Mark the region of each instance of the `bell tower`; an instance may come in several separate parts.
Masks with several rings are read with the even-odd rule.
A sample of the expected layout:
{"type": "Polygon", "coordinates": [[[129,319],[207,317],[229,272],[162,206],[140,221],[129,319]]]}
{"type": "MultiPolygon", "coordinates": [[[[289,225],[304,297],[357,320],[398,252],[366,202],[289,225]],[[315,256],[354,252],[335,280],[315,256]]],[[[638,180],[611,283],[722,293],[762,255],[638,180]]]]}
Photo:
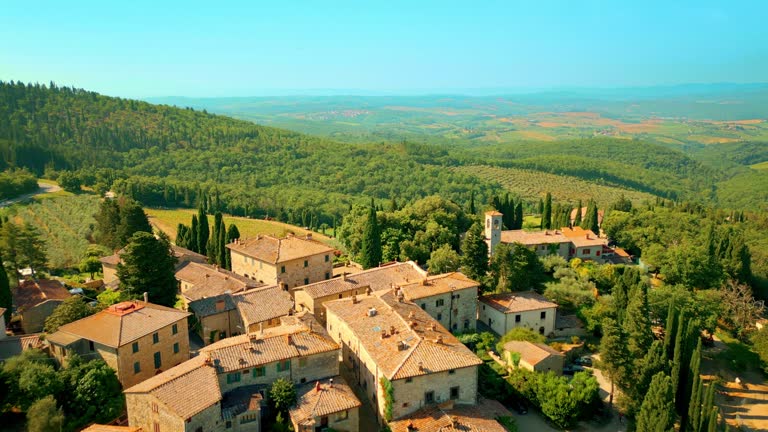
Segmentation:
{"type": "Polygon", "coordinates": [[[489,246],[489,256],[492,256],[494,249],[501,241],[502,219],[502,213],[495,211],[489,211],[485,213],[485,239],[489,246]]]}

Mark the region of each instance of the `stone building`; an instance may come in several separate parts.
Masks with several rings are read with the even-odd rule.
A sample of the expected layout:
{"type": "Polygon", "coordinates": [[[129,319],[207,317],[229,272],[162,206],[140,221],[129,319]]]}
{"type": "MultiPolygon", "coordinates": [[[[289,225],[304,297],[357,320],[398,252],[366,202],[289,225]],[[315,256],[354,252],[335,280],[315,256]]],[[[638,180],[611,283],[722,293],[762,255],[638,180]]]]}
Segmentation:
{"type": "Polygon", "coordinates": [[[536,372],[543,372],[552,371],[558,374],[562,374],[565,358],[564,354],[544,344],[525,341],[510,341],[504,344],[504,359],[509,367],[521,367],[536,372]],[[519,362],[516,366],[512,358],[512,352],[520,355],[519,362]]]}
{"type": "Polygon", "coordinates": [[[499,335],[503,335],[516,327],[526,327],[544,335],[548,335],[554,332],[557,309],[557,305],[534,291],[526,291],[524,292],[513,292],[489,295],[480,297],[478,319],[499,335]]]}
{"type": "Polygon", "coordinates": [[[221,294],[216,296],[201,298],[189,303],[188,310],[193,313],[196,321],[193,331],[198,334],[205,344],[207,345],[228,337],[238,335],[245,332],[234,300],[232,294],[221,294]]]}
{"type": "Polygon", "coordinates": [[[593,260],[599,262],[603,261],[602,253],[604,248],[607,248],[607,240],[599,237],[590,230],[586,230],[577,226],[572,228],[563,228],[562,232],[571,242],[569,253],[571,258],[578,258],[582,260],[593,260]]]}
{"type": "Polygon", "coordinates": [[[238,239],[227,245],[231,252],[232,271],[236,273],[250,278],[264,284],[281,286],[285,288],[291,288],[332,278],[334,249],[320,242],[314,241],[309,233],[305,238],[290,235],[283,238],[279,238],[268,235],[261,235],[251,239],[238,239]]]}
{"type": "Polygon", "coordinates": [[[479,282],[470,279],[460,272],[452,272],[439,275],[429,276],[417,282],[412,283],[400,284],[399,287],[406,299],[415,303],[437,320],[442,326],[453,331],[471,331],[476,328],[477,304],[479,282]]]}
{"type": "Polygon", "coordinates": [[[338,361],[339,347],[321,326],[308,313],[284,318],[281,325],[264,331],[227,338],[201,349],[200,355],[141,383],[125,390],[129,424],[151,431],[163,432],[190,431],[200,432],[224,430],[259,432],[261,428],[261,410],[271,385],[277,378],[284,378],[296,384],[310,383],[338,375],[338,361]]]}
{"type": "MultiPolygon", "coordinates": [[[[117,266],[121,261],[120,257],[125,251],[122,249],[110,256],[99,258],[102,264],[103,280],[106,285],[116,286],[118,282],[117,271],[117,266]]],[[[172,251],[177,260],[176,269],[178,269],[188,262],[194,262],[202,264],[207,264],[207,257],[198,253],[192,251],[188,249],[173,245],[171,245],[172,251]]]]}
{"type": "Polygon", "coordinates": [[[21,327],[24,333],[37,333],[42,331],[47,317],[51,315],[55,308],[72,296],[61,282],[55,280],[39,279],[35,280],[29,279],[21,281],[18,287],[13,290],[13,295],[14,313],[21,316],[21,327]]]}
{"type": "Polygon", "coordinates": [[[188,312],[140,301],[128,301],[111,306],[95,314],[60,327],[58,331],[46,337],[51,347],[51,353],[60,364],[65,365],[74,353],[85,359],[101,358],[116,371],[119,380],[125,389],[189,359],[189,341],[187,323],[188,312]]]}
{"type": "Polygon", "coordinates": [[[356,380],[371,400],[381,423],[407,415],[425,407],[451,400],[463,404],[474,404],[477,400],[478,366],[483,362],[469,350],[425,311],[415,304],[389,290],[327,302],[327,328],[332,337],[342,346],[342,358],[356,380]]]}
{"type": "Polygon", "coordinates": [[[292,424],[295,432],[314,432],[319,429],[330,429],[340,432],[359,432],[359,408],[362,404],[355,395],[353,391],[341,377],[337,377],[305,384],[297,388],[297,403],[289,412],[292,424]]]}
{"type": "Polygon", "coordinates": [[[299,287],[292,290],[297,310],[309,311],[314,314],[319,322],[325,324],[325,302],[363,294],[369,291],[376,291],[390,289],[394,286],[420,281],[427,277],[427,273],[420,268],[412,260],[404,263],[396,263],[370,269],[350,275],[344,275],[340,277],[299,287]]]}
{"type": "Polygon", "coordinates": [[[480,399],[477,405],[463,405],[455,404],[451,401],[426,407],[400,419],[390,422],[388,426],[392,432],[508,432],[496,419],[513,416],[499,401],[487,399],[480,399]]]}
{"type": "Polygon", "coordinates": [[[219,267],[210,265],[193,262],[187,262],[177,267],[175,274],[176,279],[179,283],[179,289],[186,309],[190,302],[204,298],[216,296],[227,293],[238,293],[246,290],[263,286],[262,284],[219,267]]]}

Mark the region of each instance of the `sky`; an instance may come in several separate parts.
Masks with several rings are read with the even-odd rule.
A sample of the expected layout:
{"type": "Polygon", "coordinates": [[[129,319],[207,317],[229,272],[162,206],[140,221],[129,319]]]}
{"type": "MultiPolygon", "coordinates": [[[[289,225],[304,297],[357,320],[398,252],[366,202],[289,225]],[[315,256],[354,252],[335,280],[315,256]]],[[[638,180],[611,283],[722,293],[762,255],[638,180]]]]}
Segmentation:
{"type": "Polygon", "coordinates": [[[739,83],[768,82],[768,0],[631,1],[517,1],[448,0],[268,1],[73,1],[3,0],[0,18],[0,81],[16,80],[74,86],[122,97],[188,96],[192,97],[251,96],[315,93],[374,94],[469,93],[486,89],[531,90],[592,87],[606,88],[724,82],[739,83]]]}

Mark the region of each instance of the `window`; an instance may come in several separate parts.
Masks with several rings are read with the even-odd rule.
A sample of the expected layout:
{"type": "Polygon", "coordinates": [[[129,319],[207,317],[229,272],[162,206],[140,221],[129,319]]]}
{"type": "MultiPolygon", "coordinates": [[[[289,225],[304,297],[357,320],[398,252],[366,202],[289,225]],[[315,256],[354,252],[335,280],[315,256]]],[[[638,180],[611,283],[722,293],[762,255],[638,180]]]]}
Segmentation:
{"type": "Polygon", "coordinates": [[[299,358],[299,366],[302,367],[306,366],[307,362],[307,358],[301,357],[303,358],[299,358]]]}
{"type": "Polygon", "coordinates": [[[460,388],[458,386],[456,387],[451,387],[450,390],[450,399],[455,400],[459,398],[459,392],[460,388]]]}
{"type": "Polygon", "coordinates": [[[174,343],[173,348],[174,355],[179,353],[179,343],[174,343]]]}
{"type": "Polygon", "coordinates": [[[159,341],[159,335],[156,331],[156,333],[154,333],[152,337],[153,337],[153,344],[157,344],[159,341]]]}
{"type": "Polygon", "coordinates": [[[285,273],[285,266],[283,266],[285,265],[281,266],[281,273],[285,273]]]}
{"type": "Polygon", "coordinates": [[[160,352],[156,352],[155,354],[154,352],[154,365],[155,369],[157,369],[161,368],[161,354],[160,352]]]}
{"type": "Polygon", "coordinates": [[[520,314],[516,314],[515,317],[515,322],[517,323],[521,322],[521,316],[520,314]]]}
{"type": "Polygon", "coordinates": [[[133,369],[134,369],[134,373],[136,374],[140,373],[141,369],[140,366],[140,362],[134,362],[133,369]]]}
{"type": "Polygon", "coordinates": [[[452,375],[453,373],[454,375],[456,371],[455,370],[455,369],[451,369],[447,372],[452,375]]]}
{"type": "Polygon", "coordinates": [[[470,323],[468,319],[465,319],[463,325],[464,329],[469,329],[469,327],[470,323]]]}
{"type": "Polygon", "coordinates": [[[329,255],[325,255],[325,262],[329,262],[329,255]]]}
{"type": "Polygon", "coordinates": [[[337,421],[342,421],[348,419],[349,415],[348,410],[346,410],[337,414],[337,421]]]}
{"type": "Polygon", "coordinates": [[[94,343],[93,341],[89,341],[89,349],[90,351],[94,351],[95,349],[94,343]]]}
{"type": "Polygon", "coordinates": [[[484,311],[486,309],[485,305],[483,305],[482,308],[484,311]]]}
{"type": "Polygon", "coordinates": [[[427,391],[429,392],[425,392],[425,396],[424,401],[425,399],[425,404],[432,404],[435,402],[434,395],[434,391],[427,391]]]}
{"type": "Polygon", "coordinates": [[[544,335],[545,331],[545,328],[544,327],[540,327],[539,330],[538,330],[541,335],[544,335]]]}
{"type": "Polygon", "coordinates": [[[308,260],[304,260],[304,266],[305,268],[308,267],[308,260]]]}
{"type": "Polygon", "coordinates": [[[403,409],[404,408],[406,408],[410,405],[406,402],[402,404],[403,409]]]}
{"type": "Polygon", "coordinates": [[[232,428],[232,422],[230,421],[226,421],[225,426],[227,429],[232,428]]]}
{"type": "Polygon", "coordinates": [[[426,310],[426,305],[425,303],[421,303],[421,308],[424,310],[426,310]]]}
{"type": "Polygon", "coordinates": [[[442,320],[442,314],[440,313],[438,313],[436,318],[438,321],[442,320]]]}
{"type": "Polygon", "coordinates": [[[177,324],[173,324],[172,327],[172,334],[174,335],[178,333],[178,326],[177,324]]]}
{"type": "Polygon", "coordinates": [[[134,342],[132,345],[132,352],[134,353],[138,353],[139,349],[139,344],[138,342],[134,342]]]}
{"type": "Polygon", "coordinates": [[[310,282],[309,283],[309,278],[304,278],[304,285],[308,285],[310,282]]]}
{"type": "Polygon", "coordinates": [[[266,376],[266,369],[265,365],[260,367],[253,368],[252,375],[254,378],[266,376]]]}
{"type": "Polygon", "coordinates": [[[277,372],[281,372],[285,371],[290,370],[291,363],[290,360],[284,360],[286,361],[281,361],[277,363],[277,372]]]}
{"type": "Polygon", "coordinates": [[[540,319],[542,319],[542,320],[546,319],[546,311],[542,311],[540,314],[540,319]]]}
{"type": "Polygon", "coordinates": [[[230,384],[240,382],[241,378],[241,373],[239,372],[235,372],[227,374],[227,384],[230,384]]]}
{"type": "Polygon", "coordinates": [[[407,377],[405,381],[406,383],[410,383],[414,380],[410,377],[408,379],[407,377]]]}
{"type": "Polygon", "coordinates": [[[440,299],[436,300],[436,307],[443,306],[444,304],[444,299],[440,299]]]}
{"type": "Polygon", "coordinates": [[[582,255],[589,255],[591,251],[589,250],[591,249],[585,249],[582,251],[582,255]]]}
{"type": "Polygon", "coordinates": [[[601,252],[599,251],[597,251],[596,254],[596,256],[600,256],[601,252]]]}
{"type": "Polygon", "coordinates": [[[458,328],[458,323],[453,323],[452,326],[452,330],[457,330],[458,328]]]}
{"type": "Polygon", "coordinates": [[[195,430],[195,432],[203,432],[203,428],[201,425],[199,428],[198,426],[195,430]]]}
{"type": "Polygon", "coordinates": [[[330,279],[330,274],[329,272],[325,272],[325,279],[330,279]]]}
{"type": "Polygon", "coordinates": [[[300,381],[301,385],[302,384],[306,383],[306,378],[301,378],[300,381]]]}

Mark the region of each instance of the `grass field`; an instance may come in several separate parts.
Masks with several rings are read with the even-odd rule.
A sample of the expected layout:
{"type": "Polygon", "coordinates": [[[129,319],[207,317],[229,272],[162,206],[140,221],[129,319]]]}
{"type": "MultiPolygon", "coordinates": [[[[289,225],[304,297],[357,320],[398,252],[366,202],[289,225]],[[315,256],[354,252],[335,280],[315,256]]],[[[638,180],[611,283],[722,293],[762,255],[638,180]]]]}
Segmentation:
{"type": "Polygon", "coordinates": [[[586,203],[589,199],[593,199],[601,206],[607,206],[618,200],[622,194],[628,199],[636,203],[640,203],[647,200],[655,200],[654,196],[650,194],[617,187],[601,185],[573,177],[558,175],[536,171],[512,168],[504,168],[481,165],[456,167],[451,169],[467,174],[471,174],[488,181],[500,183],[505,189],[525,199],[532,199],[536,200],[545,196],[547,192],[551,192],[554,201],[576,203],[579,199],[586,203]]]}
{"type": "Polygon", "coordinates": [[[768,170],[768,161],[763,161],[765,162],[758,163],[750,166],[752,169],[761,170],[768,170]]]}
{"type": "MultiPolygon", "coordinates": [[[[237,226],[242,238],[252,238],[259,234],[268,234],[278,236],[284,236],[289,233],[293,233],[297,235],[305,235],[311,231],[298,227],[280,222],[229,216],[225,215],[224,222],[228,227],[232,222],[237,226]]],[[[197,214],[197,210],[187,209],[161,209],[145,208],[145,212],[148,214],[150,222],[157,228],[168,234],[173,241],[176,237],[176,229],[179,223],[190,225],[192,214],[197,214]]],[[[313,237],[318,240],[327,243],[334,243],[333,239],[322,234],[313,232],[313,237]]],[[[213,226],[214,218],[210,214],[208,217],[209,226],[213,226]]]]}

